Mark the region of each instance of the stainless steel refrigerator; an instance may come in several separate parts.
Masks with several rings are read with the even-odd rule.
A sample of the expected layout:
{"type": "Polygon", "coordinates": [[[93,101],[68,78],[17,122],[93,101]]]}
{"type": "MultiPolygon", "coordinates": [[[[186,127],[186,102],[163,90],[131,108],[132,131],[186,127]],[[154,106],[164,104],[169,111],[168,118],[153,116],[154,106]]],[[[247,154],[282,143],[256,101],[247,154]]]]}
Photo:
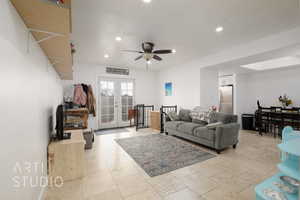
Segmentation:
{"type": "Polygon", "coordinates": [[[231,114],[233,114],[233,85],[228,85],[224,86],[220,86],[219,89],[220,99],[219,112],[231,114]]]}

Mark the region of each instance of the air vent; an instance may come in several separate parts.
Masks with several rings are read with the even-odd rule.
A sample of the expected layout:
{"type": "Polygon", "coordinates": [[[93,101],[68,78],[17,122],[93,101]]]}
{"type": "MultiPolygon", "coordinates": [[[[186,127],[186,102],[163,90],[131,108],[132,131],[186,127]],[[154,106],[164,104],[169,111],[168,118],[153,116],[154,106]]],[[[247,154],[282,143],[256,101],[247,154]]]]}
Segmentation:
{"type": "Polygon", "coordinates": [[[129,75],[129,69],[125,68],[119,68],[107,67],[106,69],[106,73],[111,74],[125,75],[129,75]]]}

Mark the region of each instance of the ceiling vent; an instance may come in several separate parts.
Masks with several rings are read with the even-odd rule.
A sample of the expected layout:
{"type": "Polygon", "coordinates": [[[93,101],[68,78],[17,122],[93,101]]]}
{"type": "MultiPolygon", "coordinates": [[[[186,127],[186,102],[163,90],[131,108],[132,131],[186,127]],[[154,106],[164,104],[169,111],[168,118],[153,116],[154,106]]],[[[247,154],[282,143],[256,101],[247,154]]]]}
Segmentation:
{"type": "Polygon", "coordinates": [[[121,68],[107,67],[106,69],[106,73],[110,74],[125,75],[129,75],[129,69],[127,68],[121,68]]]}

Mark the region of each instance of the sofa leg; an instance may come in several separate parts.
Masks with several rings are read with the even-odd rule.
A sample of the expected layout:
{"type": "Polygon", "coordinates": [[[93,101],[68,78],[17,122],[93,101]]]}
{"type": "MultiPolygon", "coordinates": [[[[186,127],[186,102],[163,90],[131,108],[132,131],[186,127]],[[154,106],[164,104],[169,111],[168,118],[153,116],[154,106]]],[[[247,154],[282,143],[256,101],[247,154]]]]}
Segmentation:
{"type": "Polygon", "coordinates": [[[217,154],[221,154],[221,150],[216,150],[217,154]]]}
{"type": "Polygon", "coordinates": [[[237,146],[237,144],[234,144],[233,147],[235,150],[237,146]]]}
{"type": "Polygon", "coordinates": [[[169,135],[168,132],[165,132],[166,135],[169,135]]]}

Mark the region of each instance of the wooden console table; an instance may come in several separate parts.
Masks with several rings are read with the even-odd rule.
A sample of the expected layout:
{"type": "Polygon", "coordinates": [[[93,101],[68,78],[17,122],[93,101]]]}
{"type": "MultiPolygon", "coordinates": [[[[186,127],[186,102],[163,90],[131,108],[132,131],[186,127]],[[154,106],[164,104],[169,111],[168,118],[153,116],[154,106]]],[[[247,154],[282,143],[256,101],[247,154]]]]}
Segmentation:
{"type": "Polygon", "coordinates": [[[48,146],[48,176],[54,179],[57,177],[61,177],[64,182],[84,177],[84,166],[85,168],[84,149],[85,142],[82,130],[71,130],[66,132],[71,132],[71,138],[66,140],[56,141],[51,142],[48,146]]]}

